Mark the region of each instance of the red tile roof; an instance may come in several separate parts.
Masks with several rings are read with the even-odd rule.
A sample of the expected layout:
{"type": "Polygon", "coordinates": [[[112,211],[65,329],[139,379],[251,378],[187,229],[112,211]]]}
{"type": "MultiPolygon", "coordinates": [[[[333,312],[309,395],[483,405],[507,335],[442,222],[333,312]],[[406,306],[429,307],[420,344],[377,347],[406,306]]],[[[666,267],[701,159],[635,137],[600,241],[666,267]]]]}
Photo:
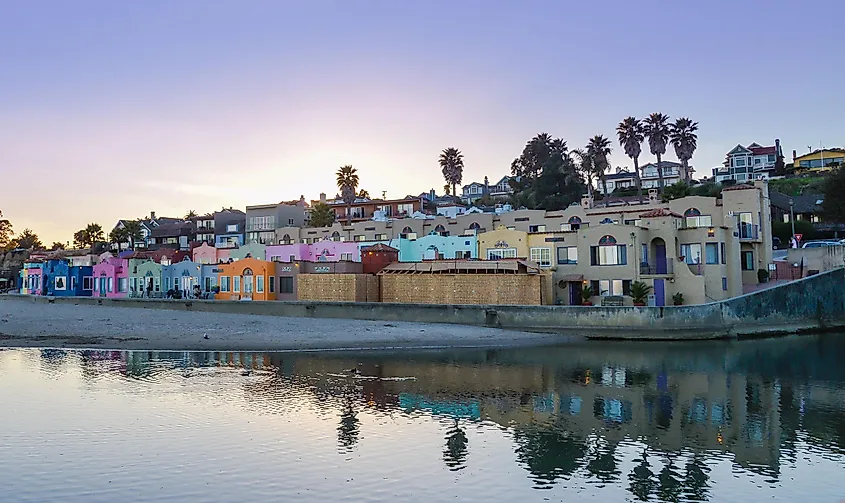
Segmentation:
{"type": "Polygon", "coordinates": [[[776,154],[776,146],[771,146],[769,147],[759,147],[749,148],[754,155],[761,155],[776,154]]]}
{"type": "Polygon", "coordinates": [[[399,250],[395,248],[386,245],[382,243],[377,243],[377,244],[362,248],[362,251],[373,252],[399,252],[399,250]]]}
{"type": "Polygon", "coordinates": [[[682,218],[682,215],[665,208],[658,208],[639,215],[642,218],[667,217],[671,217],[682,218]]]}

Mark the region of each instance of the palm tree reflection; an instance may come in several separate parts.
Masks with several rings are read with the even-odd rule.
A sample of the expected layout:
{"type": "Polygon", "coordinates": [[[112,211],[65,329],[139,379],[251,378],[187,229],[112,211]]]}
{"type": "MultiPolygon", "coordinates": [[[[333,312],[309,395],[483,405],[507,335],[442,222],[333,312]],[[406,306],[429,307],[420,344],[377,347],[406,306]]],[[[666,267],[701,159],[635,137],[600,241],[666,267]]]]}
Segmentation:
{"type": "Polygon", "coordinates": [[[532,424],[524,426],[518,426],[514,431],[514,439],[517,445],[516,452],[518,461],[526,466],[528,470],[535,478],[536,483],[548,487],[555,483],[557,479],[571,475],[583,464],[583,459],[587,451],[587,447],[583,441],[564,429],[562,425],[554,424],[532,424]]]}
{"type": "Polygon", "coordinates": [[[657,484],[654,478],[654,473],[650,468],[647,452],[643,451],[642,458],[634,461],[638,463],[634,468],[628,477],[630,482],[629,489],[634,496],[639,500],[643,501],[647,501],[651,493],[654,492],[657,484]]]}
{"type": "Polygon", "coordinates": [[[465,464],[467,453],[468,438],[463,429],[459,427],[457,418],[455,420],[454,427],[447,431],[445,448],[443,452],[443,458],[446,465],[452,471],[457,471],[465,468],[465,464]]]}
{"type": "Polygon", "coordinates": [[[357,417],[353,402],[351,398],[346,398],[346,402],[341,413],[340,423],[337,429],[338,433],[338,444],[341,450],[352,451],[357,443],[359,435],[359,425],[360,421],[357,417]]]}

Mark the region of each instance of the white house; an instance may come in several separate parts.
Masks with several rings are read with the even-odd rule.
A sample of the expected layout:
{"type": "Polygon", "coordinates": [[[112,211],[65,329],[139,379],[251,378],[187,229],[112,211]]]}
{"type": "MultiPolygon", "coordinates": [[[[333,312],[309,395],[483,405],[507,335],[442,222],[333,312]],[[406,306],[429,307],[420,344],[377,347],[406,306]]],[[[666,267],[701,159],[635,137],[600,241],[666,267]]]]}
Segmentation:
{"type": "Polygon", "coordinates": [[[775,145],[766,147],[753,143],[746,147],[738,145],[726,154],[726,159],[722,167],[713,168],[713,174],[715,182],[721,182],[725,180],[734,180],[738,182],[743,182],[761,179],[769,179],[774,173],[777,157],[782,155],[782,150],[779,139],[775,139],[775,145]]]}

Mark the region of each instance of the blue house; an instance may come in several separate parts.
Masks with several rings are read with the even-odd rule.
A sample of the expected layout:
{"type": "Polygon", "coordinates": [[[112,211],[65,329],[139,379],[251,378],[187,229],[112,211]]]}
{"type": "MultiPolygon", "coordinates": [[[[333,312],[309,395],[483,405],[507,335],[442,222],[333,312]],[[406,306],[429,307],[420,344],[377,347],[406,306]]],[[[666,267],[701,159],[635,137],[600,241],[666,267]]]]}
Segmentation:
{"type": "Polygon", "coordinates": [[[166,292],[171,289],[181,291],[183,296],[189,296],[193,294],[194,286],[199,285],[203,293],[210,292],[217,284],[217,264],[202,264],[192,261],[186,257],[183,261],[174,263],[162,268],[162,272],[163,290],[166,292]]]}
{"type": "Polygon", "coordinates": [[[400,262],[420,262],[426,260],[449,259],[474,259],[478,258],[477,236],[444,236],[433,233],[416,239],[408,239],[400,238],[391,241],[391,246],[398,249],[400,262]]]}
{"type": "Polygon", "coordinates": [[[90,266],[70,266],[66,259],[51,259],[43,263],[43,284],[47,290],[46,294],[53,296],[92,296],[92,284],[93,268],[90,266]]]}

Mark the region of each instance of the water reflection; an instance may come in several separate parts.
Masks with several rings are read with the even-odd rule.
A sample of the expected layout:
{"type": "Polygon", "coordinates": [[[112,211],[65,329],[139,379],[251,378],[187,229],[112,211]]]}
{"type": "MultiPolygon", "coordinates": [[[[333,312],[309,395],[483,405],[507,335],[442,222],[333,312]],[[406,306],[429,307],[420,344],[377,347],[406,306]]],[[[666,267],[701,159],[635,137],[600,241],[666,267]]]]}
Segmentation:
{"type": "MultiPolygon", "coordinates": [[[[592,344],[559,348],[407,353],[308,354],[280,353],[61,351],[7,351],[0,353],[0,399],[15,401],[8,384],[15,361],[22,376],[35,368],[46,380],[78,375],[80,387],[70,388],[73,396],[103,388],[130,394],[185,397],[221,416],[228,414],[220,402],[236,403],[249,414],[264,416],[277,435],[298,435],[319,448],[325,434],[307,435],[322,420],[334,425],[337,451],[342,455],[375,453],[388,460],[402,449],[415,453],[409,458],[423,464],[429,456],[426,444],[437,445],[442,471],[456,474],[483,468],[492,479],[491,498],[516,497],[525,487],[564,494],[578,489],[580,496],[610,501],[612,491],[622,491],[629,500],[704,501],[732,494],[750,488],[768,494],[812,489],[840,499],[845,492],[838,471],[845,467],[845,368],[840,363],[845,355],[845,338],[829,336],[732,343],[638,345],[592,344]],[[520,467],[530,483],[496,488],[514,462],[520,467]],[[757,477],[753,483],[714,470],[728,463],[731,471],[757,477]],[[510,459],[503,459],[484,449],[508,445],[510,459]]],[[[436,485],[445,476],[432,472],[426,486],[436,485]]],[[[90,402],[91,414],[109,414],[90,402]]],[[[360,492],[359,499],[379,499],[360,492]]],[[[36,439],[38,431],[23,432],[36,439]]]]}

